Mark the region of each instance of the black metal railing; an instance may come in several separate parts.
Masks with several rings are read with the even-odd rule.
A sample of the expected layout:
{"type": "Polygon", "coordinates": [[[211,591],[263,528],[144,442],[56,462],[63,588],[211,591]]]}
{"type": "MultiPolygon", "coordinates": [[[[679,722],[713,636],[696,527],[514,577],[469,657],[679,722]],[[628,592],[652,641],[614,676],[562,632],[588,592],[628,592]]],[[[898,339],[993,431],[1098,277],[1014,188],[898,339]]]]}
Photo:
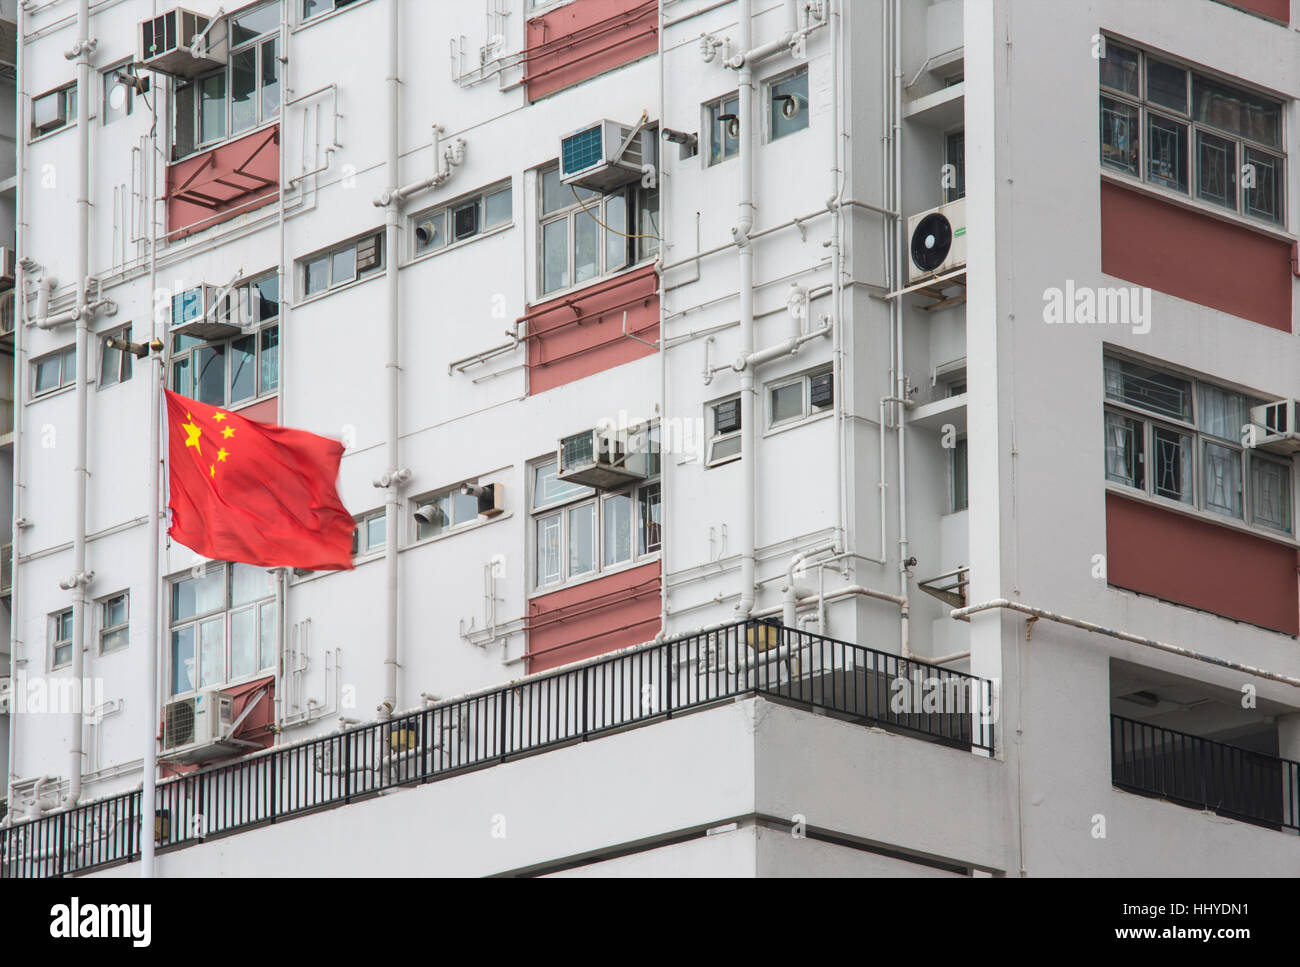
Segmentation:
{"type": "MultiPolygon", "coordinates": [[[[745,695],[760,695],[861,723],[882,726],[955,747],[992,753],[994,746],[994,694],[989,680],[768,622],[748,621],[641,647],[405,715],[267,751],[158,783],[153,814],[155,842],[160,850],[195,844],[205,839],[351,802],[390,788],[433,781],[465,771],[641,725],[745,695]]],[[[139,789],[0,830],[0,877],[59,877],[138,858],[146,813],[139,789]]]]}
{"type": "Polygon", "coordinates": [[[1300,763],[1112,715],[1112,784],[1126,790],[1167,799],[1180,804],[1202,808],[1229,817],[1278,830],[1300,830],[1300,763]]]}

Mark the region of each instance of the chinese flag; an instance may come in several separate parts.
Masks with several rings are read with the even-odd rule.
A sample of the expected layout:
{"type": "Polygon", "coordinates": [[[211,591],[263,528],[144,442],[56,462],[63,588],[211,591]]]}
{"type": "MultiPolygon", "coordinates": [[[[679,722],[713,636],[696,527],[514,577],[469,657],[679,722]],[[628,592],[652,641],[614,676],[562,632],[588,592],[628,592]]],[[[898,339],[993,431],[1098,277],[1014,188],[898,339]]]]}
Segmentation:
{"type": "Polygon", "coordinates": [[[282,566],[315,570],[351,569],[353,521],[338,496],[336,485],[343,444],[305,431],[252,421],[222,409],[166,391],[168,424],[170,536],[205,557],[266,567],[282,566]]]}

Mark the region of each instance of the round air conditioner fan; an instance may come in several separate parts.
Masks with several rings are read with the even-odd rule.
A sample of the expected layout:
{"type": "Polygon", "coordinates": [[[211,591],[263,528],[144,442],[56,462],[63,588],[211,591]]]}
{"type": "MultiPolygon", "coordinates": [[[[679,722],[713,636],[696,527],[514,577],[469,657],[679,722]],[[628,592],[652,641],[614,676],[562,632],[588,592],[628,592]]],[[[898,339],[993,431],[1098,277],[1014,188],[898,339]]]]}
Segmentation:
{"type": "Polygon", "coordinates": [[[911,237],[910,248],[912,261],[920,269],[927,272],[937,269],[947,258],[952,248],[953,230],[950,221],[942,214],[935,212],[924,217],[917,225],[911,237]]]}

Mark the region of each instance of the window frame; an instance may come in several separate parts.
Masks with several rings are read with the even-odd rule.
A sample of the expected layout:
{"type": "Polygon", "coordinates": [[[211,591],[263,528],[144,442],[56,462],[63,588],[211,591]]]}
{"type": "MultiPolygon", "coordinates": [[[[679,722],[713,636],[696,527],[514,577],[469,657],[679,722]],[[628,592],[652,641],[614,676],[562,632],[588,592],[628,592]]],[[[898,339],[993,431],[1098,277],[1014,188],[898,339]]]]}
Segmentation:
{"type": "Polygon", "coordinates": [[[355,527],[352,537],[352,557],[356,560],[366,560],[385,552],[389,536],[387,532],[387,510],[385,506],[358,514],[353,517],[355,527]],[[384,540],[372,546],[369,541],[369,524],[377,520],[383,520],[385,524],[384,540]]]}
{"type": "Polygon", "coordinates": [[[481,189],[419,212],[409,218],[409,227],[407,234],[411,260],[423,259],[512,227],[514,223],[514,193],[513,178],[507,177],[481,189]],[[471,203],[477,204],[478,220],[476,231],[462,238],[454,238],[454,214],[466,207],[471,203]],[[416,234],[423,223],[442,218],[444,231],[444,241],[437,247],[422,247],[416,234]],[[510,198],[510,215],[506,220],[487,225],[487,199],[508,191],[510,198]]]}
{"type": "Polygon", "coordinates": [[[714,445],[742,437],[743,430],[743,410],[740,393],[733,393],[725,397],[705,403],[707,437],[706,435],[705,464],[706,468],[711,468],[740,460],[744,456],[743,447],[735,453],[719,457],[714,456],[714,445]],[[738,404],[737,416],[741,423],[735,430],[718,433],[715,428],[718,407],[733,401],[738,404]]]}
{"type": "MultiPolygon", "coordinates": [[[[764,106],[764,144],[771,144],[810,129],[811,125],[811,77],[808,63],[804,63],[798,66],[762,80],[762,102],[764,106]],[[780,134],[775,132],[776,108],[775,87],[800,76],[805,77],[805,102],[802,113],[804,120],[803,125],[780,134]]],[[[741,119],[742,129],[743,136],[743,119],[741,119]]]]}
{"type": "Polygon", "coordinates": [[[100,656],[119,653],[128,649],[130,642],[130,594],[128,589],[120,592],[102,597],[95,601],[98,619],[98,652],[100,656]],[[118,624],[108,625],[109,609],[113,602],[123,599],[125,610],[125,618],[118,624]],[[111,648],[105,648],[105,638],[118,632],[125,632],[122,644],[111,648]]]}
{"type": "Polygon", "coordinates": [[[1202,387],[1244,398],[1244,409],[1247,419],[1251,408],[1267,400],[1258,394],[1206,379],[1180,370],[1108,351],[1103,359],[1136,366],[1187,381],[1190,389],[1190,419],[1183,419],[1113,397],[1103,383],[1103,476],[1106,486],[1116,488],[1125,493],[1138,493],[1147,499],[1192,515],[1208,522],[1244,529],[1252,533],[1296,545],[1294,462],[1243,444],[1240,436],[1222,437],[1201,427],[1202,387]],[[1190,437],[1188,499],[1178,499],[1157,493],[1154,447],[1156,433],[1159,429],[1190,437]],[[1134,421],[1141,426],[1143,477],[1141,487],[1111,477],[1110,470],[1111,443],[1108,418],[1110,414],[1134,421]],[[1209,505],[1208,469],[1205,454],[1207,444],[1235,452],[1238,462],[1237,483],[1239,487],[1241,515],[1225,513],[1209,505]],[[1253,463],[1255,459],[1286,469],[1285,516],[1288,526],[1284,530],[1257,520],[1253,463]]]}
{"type": "Polygon", "coordinates": [[[79,122],[82,106],[79,102],[78,85],[75,80],[56,87],[31,98],[31,127],[29,133],[29,143],[74,127],[79,122]],[[36,104],[48,97],[59,97],[63,99],[65,119],[62,124],[41,130],[36,127],[36,104]]]}
{"type": "MultiPolygon", "coordinates": [[[[237,44],[229,44],[224,65],[195,77],[174,80],[172,92],[172,116],[170,154],[172,163],[209,151],[220,145],[255,132],[261,128],[279,122],[284,98],[284,81],[281,58],[279,18],[277,14],[276,26],[237,44]],[[235,57],[250,50],[254,51],[254,85],[251,97],[254,103],[255,121],[237,132],[233,130],[234,112],[233,89],[235,57]],[[206,139],[202,137],[202,119],[203,100],[199,93],[202,85],[216,77],[222,77],[224,81],[222,98],[224,111],[221,135],[206,139]],[[278,96],[272,109],[265,111],[265,94],[264,44],[274,44],[275,80],[278,96]],[[191,88],[189,130],[193,137],[193,144],[187,145],[188,150],[182,151],[178,139],[183,92],[191,88]]],[[[279,7],[280,0],[265,3],[224,15],[225,30],[230,33],[234,22],[266,9],[279,7]]]]}
{"type": "Polygon", "coordinates": [[[713,168],[739,156],[740,152],[740,138],[743,134],[743,123],[739,116],[739,91],[736,89],[706,101],[701,105],[703,134],[700,154],[705,169],[713,168]],[[735,140],[735,149],[729,154],[727,144],[730,139],[720,127],[722,122],[717,118],[733,113],[725,108],[734,101],[737,121],[742,124],[742,129],[735,140]],[[716,134],[721,131],[721,150],[716,160],[714,156],[714,147],[717,142],[716,134]]]}
{"type": "Polygon", "coordinates": [[[191,571],[172,576],[167,583],[167,600],[166,687],[167,701],[198,694],[209,689],[224,689],[273,674],[279,662],[278,595],[274,587],[269,594],[233,605],[234,567],[247,567],[270,575],[273,570],[227,562],[206,562],[198,575],[191,571]],[[179,619],[175,615],[175,588],[186,581],[209,576],[218,569],[222,576],[222,603],[216,607],[179,619]],[[249,611],[254,615],[256,667],[252,672],[232,677],[231,636],[234,616],[249,611]],[[222,623],[223,657],[223,679],[218,683],[203,684],[202,651],[202,626],[220,617],[222,623]],[[184,691],[176,691],[176,633],[193,627],[194,674],[192,687],[184,691]],[[270,650],[271,664],[263,664],[263,610],[268,607],[272,609],[272,644],[270,650]]]}
{"type": "Polygon", "coordinates": [[[72,649],[75,643],[75,628],[72,608],[67,608],[47,615],[48,662],[48,670],[53,671],[72,666],[73,661],[72,649]],[[66,638],[60,636],[59,632],[65,617],[68,624],[68,634],[66,638]],[[65,648],[69,651],[66,661],[59,662],[58,657],[59,650],[65,648]]]}
{"type": "Polygon", "coordinates": [[[481,482],[479,478],[469,478],[454,485],[440,488],[420,495],[411,499],[412,512],[409,516],[411,523],[409,529],[408,546],[442,538],[472,526],[486,523],[493,519],[481,517],[478,512],[478,498],[460,493],[462,485],[466,483],[477,485],[481,482]],[[440,532],[421,535],[420,531],[425,525],[414,517],[414,512],[425,506],[435,503],[444,498],[450,498],[451,520],[440,532]],[[467,502],[472,501],[474,505],[473,515],[463,521],[458,519],[457,502],[458,497],[467,502]]]}
{"type": "Polygon", "coordinates": [[[963,433],[957,436],[949,456],[949,514],[955,514],[969,510],[969,451],[967,434],[963,433]],[[958,472],[959,464],[962,469],[958,472]],[[958,483],[960,479],[960,490],[958,483]]]}
{"type": "Polygon", "coordinates": [[[764,385],[767,433],[779,432],[816,421],[834,413],[834,394],[837,390],[833,380],[833,365],[824,364],[813,369],[772,380],[764,385]],[[775,420],[774,394],[779,390],[797,384],[801,384],[801,413],[796,417],[788,417],[779,421],[775,420]],[[826,407],[814,407],[812,400],[812,380],[817,376],[832,375],[832,404],[826,407]]]}
{"type": "Polygon", "coordinates": [[[536,480],[538,471],[557,462],[554,453],[527,463],[528,493],[528,585],[530,597],[538,596],[647,564],[661,557],[663,540],[662,455],[656,423],[650,430],[650,471],[645,479],[615,489],[603,490],[591,488],[537,506],[536,480]],[[569,570],[572,546],[570,521],[573,512],[594,506],[593,551],[593,567],[576,575],[569,570]],[[606,563],[609,514],[606,506],[617,498],[629,498],[630,532],[627,558],[606,563]],[[539,578],[539,557],[541,549],[537,535],[539,522],[557,516],[560,524],[558,580],[542,584],[539,578]],[[658,519],[642,529],[644,507],[651,506],[650,495],[653,490],[653,506],[658,506],[658,519]],[[646,536],[651,528],[657,528],[658,541],[652,548],[646,536]]]}
{"type": "Polygon", "coordinates": [[[388,256],[385,230],[373,229],[345,241],[299,258],[295,262],[295,288],[299,295],[299,304],[317,300],[351,285],[359,284],[385,272],[388,256]],[[374,238],[379,255],[378,265],[364,270],[357,270],[355,251],[360,244],[374,238]],[[350,249],[354,250],[352,277],[338,282],[333,281],[335,258],[350,249]],[[323,288],[308,293],[309,266],[321,261],[327,262],[329,278],[323,288]]]}
{"type": "Polygon", "coordinates": [[[133,115],[137,90],[129,84],[119,85],[118,78],[122,76],[130,77],[129,68],[132,62],[128,58],[99,71],[103,87],[101,92],[100,117],[101,126],[105,126],[133,115]],[[125,105],[121,110],[113,108],[110,102],[112,89],[120,86],[125,90],[125,105]]]}
{"type": "Polygon", "coordinates": [[[554,173],[558,179],[559,163],[554,161],[535,169],[537,225],[536,288],[538,301],[549,301],[565,294],[623,274],[652,261],[658,254],[658,240],[636,237],[645,234],[642,224],[644,203],[651,194],[655,197],[654,218],[658,217],[658,188],[644,189],[637,180],[609,193],[600,193],[594,199],[583,199],[572,186],[559,184],[572,200],[550,211],[546,210],[545,180],[554,173]],[[546,233],[548,228],[562,222],[567,222],[565,283],[551,289],[547,288],[546,251],[546,233]],[[599,245],[599,270],[591,277],[576,282],[577,262],[577,227],[580,219],[593,219],[599,245]],[[625,208],[623,233],[624,237],[624,261],[616,267],[609,267],[610,231],[601,226],[609,224],[608,203],[613,199],[622,199],[625,208]]]}
{"type": "Polygon", "coordinates": [[[223,300],[222,315],[232,299],[245,299],[251,314],[261,316],[261,285],[276,280],[275,315],[243,327],[240,332],[218,339],[207,339],[176,333],[168,334],[172,344],[167,384],[174,392],[221,408],[233,410],[278,397],[282,365],[280,332],[281,306],[283,302],[278,273],[272,270],[257,275],[233,287],[223,300]],[[212,402],[197,395],[197,374],[195,361],[200,351],[221,348],[223,402],[212,402]],[[233,343],[249,338],[254,340],[253,395],[233,401],[232,368],[234,358],[233,343]],[[274,357],[274,384],[264,388],[267,357],[272,354],[262,344],[273,330],[275,334],[274,357]],[[181,386],[178,371],[184,367],[187,373],[185,386],[181,386]]]}
{"type": "MultiPolygon", "coordinates": [[[[1235,78],[1225,78],[1175,57],[1151,53],[1140,46],[1105,36],[1106,48],[1114,47],[1137,54],[1136,94],[1108,86],[1102,80],[1099,67],[1098,90],[1099,125],[1103,97],[1137,112],[1137,173],[1133,173],[1098,158],[1102,172],[1137,182],[1184,199],[1202,210],[1223,212],[1283,231],[1287,230],[1287,184],[1288,168],[1286,103],[1235,78]],[[1279,146],[1272,146],[1196,118],[1196,82],[1202,82],[1276,105],[1279,113],[1279,146]],[[1183,126],[1186,132],[1186,189],[1152,179],[1150,171],[1150,120],[1153,115],[1183,126]],[[1230,142],[1234,148],[1231,190],[1234,204],[1223,204],[1201,194],[1199,148],[1202,135],[1230,142]],[[1274,176],[1278,216],[1274,219],[1252,212],[1248,203],[1248,189],[1242,185],[1241,171],[1248,151],[1277,160],[1278,169],[1274,176]],[[1148,80],[1150,61],[1184,72],[1184,108],[1180,110],[1150,99],[1148,80]]],[[[1099,134],[1099,151],[1104,152],[1105,145],[1099,134]]]]}
{"type": "Polygon", "coordinates": [[[100,334],[99,372],[96,381],[97,389],[103,390],[120,385],[131,380],[133,373],[134,355],[128,351],[112,348],[107,345],[108,340],[114,338],[130,341],[132,326],[129,324],[100,334]],[[118,354],[115,376],[111,382],[106,382],[106,377],[113,368],[109,366],[108,356],[111,352],[118,354]]]}
{"type": "Polygon", "coordinates": [[[944,189],[945,199],[945,205],[966,198],[964,128],[962,127],[944,133],[944,156],[946,165],[952,165],[956,174],[955,184],[944,189]],[[960,151],[954,152],[954,145],[957,141],[961,144],[960,151]]]}
{"type": "Polygon", "coordinates": [[[31,368],[31,401],[56,394],[75,386],[76,382],[76,347],[75,343],[31,359],[30,364],[31,368]],[[41,364],[56,356],[60,358],[60,381],[54,388],[43,390],[37,389],[37,375],[41,364]]]}
{"type": "Polygon", "coordinates": [[[365,0],[298,0],[297,7],[298,24],[308,24],[352,6],[358,5],[365,0]],[[327,8],[316,12],[308,13],[305,6],[310,2],[318,2],[328,4],[327,8]]]}

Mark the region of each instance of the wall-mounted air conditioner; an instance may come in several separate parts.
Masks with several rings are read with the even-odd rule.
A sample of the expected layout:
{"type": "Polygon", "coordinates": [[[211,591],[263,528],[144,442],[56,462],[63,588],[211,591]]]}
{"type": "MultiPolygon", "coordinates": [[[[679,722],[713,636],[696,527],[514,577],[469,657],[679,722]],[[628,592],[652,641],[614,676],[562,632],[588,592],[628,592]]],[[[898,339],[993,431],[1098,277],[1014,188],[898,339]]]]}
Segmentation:
{"type": "Polygon", "coordinates": [[[1285,399],[1250,408],[1250,419],[1255,431],[1254,443],[1257,448],[1277,453],[1290,455],[1300,451],[1300,429],[1297,425],[1297,399],[1285,399]]]}
{"type": "Polygon", "coordinates": [[[223,742],[233,723],[233,700],[220,690],[207,690],[191,696],[172,700],[164,705],[162,750],[168,759],[193,762],[230,755],[231,747],[223,742]]]}
{"type": "Polygon", "coordinates": [[[964,268],[966,261],[966,238],[965,199],[961,199],[910,217],[908,221],[909,249],[910,258],[908,279],[909,284],[964,268]]]}
{"type": "Polygon", "coordinates": [[[203,284],[176,294],[172,300],[172,315],[170,329],[171,333],[188,335],[208,340],[225,338],[238,333],[247,317],[246,290],[233,287],[225,297],[221,296],[222,289],[214,285],[203,284]]]}
{"type": "Polygon", "coordinates": [[[68,103],[70,90],[65,89],[32,98],[32,123],[34,134],[38,136],[47,132],[61,128],[67,124],[69,116],[68,103]]]}
{"type": "Polygon", "coordinates": [[[212,24],[209,17],[178,7],[140,23],[138,61],[151,70],[184,78],[192,78],[211,70],[225,66],[227,58],[226,44],[227,26],[223,23],[212,24]]]}
{"type": "Polygon", "coordinates": [[[642,178],[644,157],[641,132],[636,125],[626,125],[608,120],[601,120],[571,133],[561,138],[560,153],[560,178],[563,184],[605,193],[642,178]]]}
{"type": "Polygon", "coordinates": [[[9,596],[12,592],[12,560],[13,546],[11,542],[0,546],[0,596],[9,596]]]}
{"type": "Polygon", "coordinates": [[[641,427],[624,428],[593,429],[562,438],[557,447],[557,479],[603,490],[615,489],[646,478],[648,472],[650,443],[648,429],[641,427]]]}

